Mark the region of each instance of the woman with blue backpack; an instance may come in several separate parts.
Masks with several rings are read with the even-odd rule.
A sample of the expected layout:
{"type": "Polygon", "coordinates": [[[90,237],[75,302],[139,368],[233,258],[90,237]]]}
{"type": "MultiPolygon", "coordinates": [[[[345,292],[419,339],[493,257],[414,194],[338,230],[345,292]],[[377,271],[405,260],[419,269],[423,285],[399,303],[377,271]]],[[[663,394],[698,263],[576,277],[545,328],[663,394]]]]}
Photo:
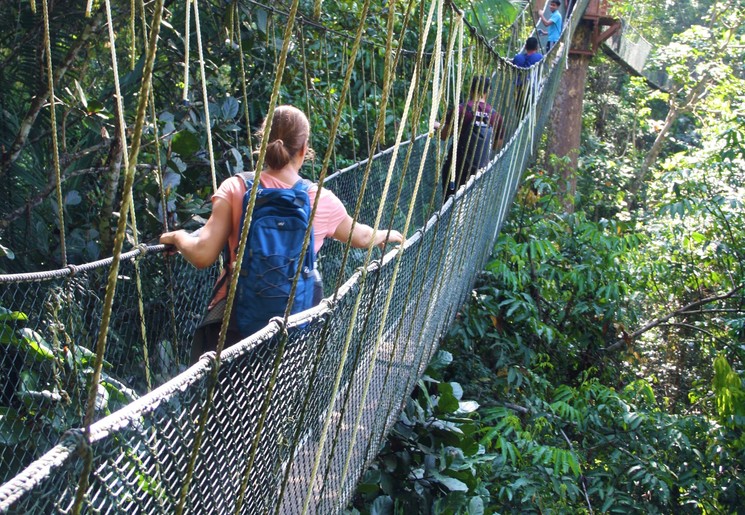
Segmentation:
{"type": "MultiPolygon", "coordinates": [[[[283,315],[288,303],[290,288],[298,268],[302,268],[291,313],[296,313],[316,305],[323,297],[315,266],[315,257],[325,238],[333,238],[359,248],[404,242],[403,234],[394,230],[374,230],[370,226],[354,221],[338,198],[328,189],[321,189],[316,215],[310,221],[310,213],[319,190],[317,185],[301,178],[299,172],[304,162],[313,157],[313,150],[309,148],[310,124],[304,113],[293,106],[285,105],[276,108],[273,115],[265,157],[265,167],[259,177],[260,183],[239,278],[231,322],[226,339],[226,346],[234,344],[265,326],[272,317],[283,315]],[[312,223],[311,242],[305,255],[300,255],[308,223],[312,223]]],[[[212,197],[212,212],[206,224],[198,231],[191,233],[181,230],[161,234],[160,243],[174,246],[196,268],[205,268],[215,263],[223,249],[228,249],[229,262],[216,284],[204,319],[197,331],[191,353],[193,363],[205,352],[215,350],[226,299],[229,274],[234,268],[243,221],[255,174],[241,173],[225,180],[212,197]]],[[[266,129],[266,119],[259,133],[260,138],[266,129]]]]}

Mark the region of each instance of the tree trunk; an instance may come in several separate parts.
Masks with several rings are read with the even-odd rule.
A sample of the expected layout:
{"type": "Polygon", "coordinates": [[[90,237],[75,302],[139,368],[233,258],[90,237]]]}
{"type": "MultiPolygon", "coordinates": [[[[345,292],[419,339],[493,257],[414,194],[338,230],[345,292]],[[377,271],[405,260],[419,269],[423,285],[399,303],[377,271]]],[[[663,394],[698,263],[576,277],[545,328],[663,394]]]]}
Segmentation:
{"type": "MultiPolygon", "coordinates": [[[[106,165],[108,169],[105,179],[103,191],[104,196],[98,226],[99,236],[101,244],[101,251],[104,255],[108,255],[113,248],[114,236],[116,225],[112,220],[121,173],[121,168],[124,150],[121,140],[119,139],[118,120],[115,119],[116,132],[117,136],[112,140],[106,165]]],[[[126,213],[120,213],[120,216],[126,216],[126,213]]]]}
{"type": "Polygon", "coordinates": [[[638,171],[635,175],[628,189],[627,196],[627,204],[632,205],[637,205],[637,196],[643,185],[646,179],[648,170],[657,159],[662,149],[662,146],[673,124],[680,115],[680,110],[675,106],[671,104],[664,123],[656,137],[649,151],[646,155],[638,171]]]}
{"type": "MultiPolygon", "coordinates": [[[[574,212],[574,197],[576,193],[576,174],[579,149],[581,138],[584,91],[589,63],[592,56],[584,52],[582,53],[570,52],[568,59],[568,68],[562,75],[548,124],[547,169],[560,178],[559,191],[567,212],[574,212]],[[559,158],[558,162],[551,159],[552,154],[559,158]]],[[[591,26],[583,23],[576,30],[572,44],[573,49],[590,49],[591,26]]]]}

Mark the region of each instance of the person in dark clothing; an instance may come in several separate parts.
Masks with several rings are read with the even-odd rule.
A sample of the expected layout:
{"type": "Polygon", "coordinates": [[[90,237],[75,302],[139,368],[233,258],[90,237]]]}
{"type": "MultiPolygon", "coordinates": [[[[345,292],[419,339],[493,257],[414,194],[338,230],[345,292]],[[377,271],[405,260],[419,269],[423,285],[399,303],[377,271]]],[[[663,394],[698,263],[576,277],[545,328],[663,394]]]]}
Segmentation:
{"type": "MultiPolygon", "coordinates": [[[[503,122],[502,118],[492,106],[486,101],[490,87],[490,78],[482,76],[475,76],[472,80],[468,102],[458,105],[458,117],[460,129],[457,143],[452,143],[442,169],[442,178],[443,192],[445,197],[453,194],[462,184],[466,183],[469,177],[488,164],[494,151],[498,150],[502,146],[504,134],[503,122]],[[452,165],[454,146],[456,150],[456,164],[454,170],[452,165]]],[[[445,123],[441,129],[440,136],[443,141],[450,139],[453,123],[453,109],[448,112],[445,123]]]]}

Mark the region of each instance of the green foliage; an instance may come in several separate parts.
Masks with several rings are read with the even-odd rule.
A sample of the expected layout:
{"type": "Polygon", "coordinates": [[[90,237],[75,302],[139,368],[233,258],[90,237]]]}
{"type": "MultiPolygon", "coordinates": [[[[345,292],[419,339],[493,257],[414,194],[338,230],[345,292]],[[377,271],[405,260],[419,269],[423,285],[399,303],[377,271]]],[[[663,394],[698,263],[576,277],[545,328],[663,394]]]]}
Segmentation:
{"type": "MultiPolygon", "coordinates": [[[[83,422],[88,390],[92,379],[95,354],[85,347],[48,342],[37,332],[25,327],[28,317],[23,313],[10,311],[0,306],[0,350],[3,356],[2,365],[2,393],[0,399],[0,454],[4,457],[0,471],[0,477],[8,478],[52,446],[65,431],[72,427],[80,427],[83,422]]],[[[103,371],[101,377],[95,408],[98,416],[107,414],[133,401],[137,396],[133,391],[103,371]]],[[[111,369],[111,364],[104,362],[104,369],[111,369]]]]}
{"type": "Polygon", "coordinates": [[[458,383],[446,382],[441,379],[442,370],[452,359],[449,353],[440,351],[419,383],[386,441],[374,465],[365,473],[353,502],[352,513],[374,514],[379,513],[482,513],[490,496],[482,484],[481,474],[497,456],[486,452],[484,446],[479,444],[479,422],[472,415],[479,405],[475,402],[462,400],[462,389],[458,383]]]}
{"type": "MultiPolygon", "coordinates": [[[[696,160],[701,169],[686,165],[672,168],[660,183],[658,209],[642,223],[620,218],[592,221],[581,211],[566,215],[556,197],[553,181],[540,173],[528,176],[484,274],[444,343],[455,359],[443,374],[443,382],[462,385],[464,398],[474,398],[481,406],[470,418],[474,437],[488,461],[475,469],[486,513],[733,513],[742,510],[745,453],[741,294],[738,285],[742,284],[742,222],[735,169],[741,158],[741,146],[718,145],[717,151],[696,160]],[[708,308],[664,315],[695,300],[708,308]]],[[[400,493],[414,490],[405,466],[397,490],[367,492],[386,495],[391,506],[407,510],[400,493]]],[[[741,141],[740,125],[732,124],[722,142],[741,141]]],[[[437,392],[448,406],[447,387],[437,392]]],[[[468,513],[462,504],[447,513],[468,513]]],[[[431,433],[416,434],[419,440],[432,438],[431,433]]]]}
{"type": "Polygon", "coordinates": [[[465,9],[466,15],[466,20],[473,26],[477,27],[482,35],[488,40],[494,42],[502,42],[508,40],[510,26],[517,16],[522,4],[514,3],[508,0],[483,0],[478,2],[470,1],[467,9],[465,9]]]}

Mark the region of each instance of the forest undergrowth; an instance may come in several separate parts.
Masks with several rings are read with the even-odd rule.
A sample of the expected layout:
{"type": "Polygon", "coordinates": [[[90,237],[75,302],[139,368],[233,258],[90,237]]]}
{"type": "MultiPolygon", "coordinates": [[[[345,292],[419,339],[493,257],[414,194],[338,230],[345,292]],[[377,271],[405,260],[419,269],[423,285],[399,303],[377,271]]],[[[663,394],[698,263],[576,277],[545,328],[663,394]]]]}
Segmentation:
{"type": "Polygon", "coordinates": [[[728,192],[726,174],[720,174],[719,201],[689,184],[679,186],[677,199],[661,196],[648,220],[589,219],[579,206],[573,214],[564,213],[554,183],[540,171],[528,177],[496,245],[493,256],[424,377],[420,381],[373,466],[366,473],[350,511],[354,513],[745,513],[745,392],[743,374],[742,292],[735,272],[726,280],[719,274],[740,269],[737,254],[725,251],[728,237],[721,221],[743,216],[731,213],[737,204],[728,192]]]}

